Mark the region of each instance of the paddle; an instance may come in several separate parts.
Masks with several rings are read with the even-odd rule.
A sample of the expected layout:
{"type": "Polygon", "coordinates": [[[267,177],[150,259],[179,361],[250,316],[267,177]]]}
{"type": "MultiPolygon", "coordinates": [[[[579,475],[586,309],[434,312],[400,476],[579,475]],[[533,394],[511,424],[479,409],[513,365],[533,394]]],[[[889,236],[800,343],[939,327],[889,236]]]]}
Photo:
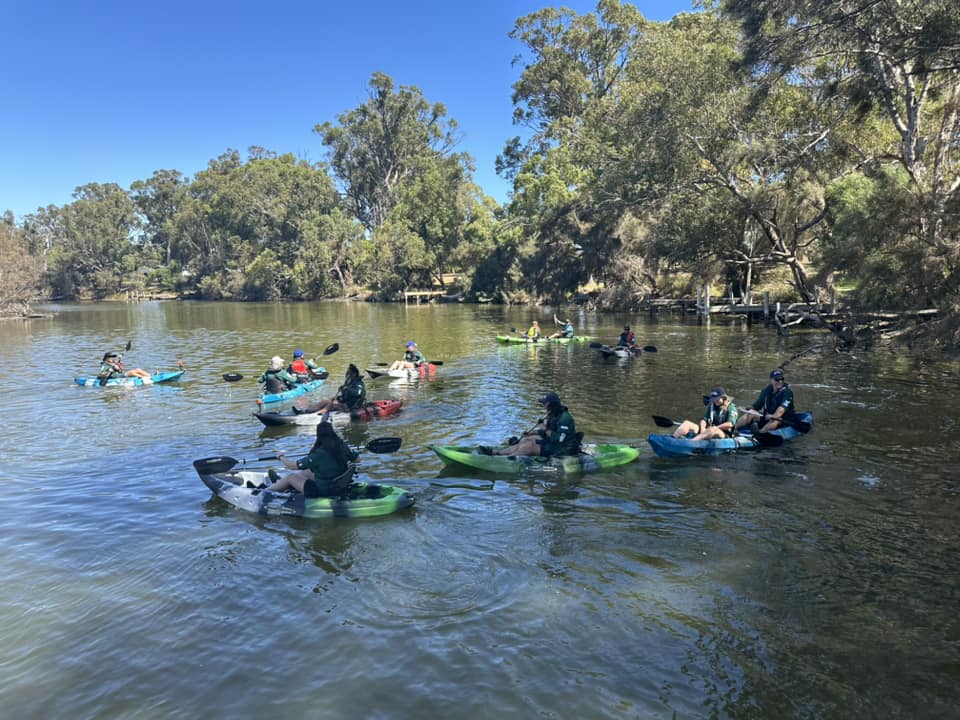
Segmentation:
{"type": "MultiPolygon", "coordinates": [[[[778,419],[782,425],[795,428],[797,430],[802,433],[807,433],[811,430],[812,426],[809,422],[795,418],[782,417],[778,419]]],[[[759,416],[759,413],[747,411],[743,411],[748,414],[759,416]]]]}
{"type": "MultiPolygon", "coordinates": [[[[198,473],[205,474],[215,474],[228,472],[238,464],[245,464],[258,461],[275,460],[278,455],[270,455],[251,459],[239,459],[227,456],[219,456],[195,460],[193,464],[198,473]]],[[[382,437],[370,441],[365,447],[367,451],[375,453],[393,453],[402,446],[402,437],[382,437]]]]}
{"type": "MultiPolygon", "coordinates": [[[[589,347],[593,349],[614,349],[620,346],[609,346],[602,344],[598,342],[590,342],[589,347]]],[[[658,352],[657,347],[652,345],[648,345],[641,348],[635,346],[632,350],[640,349],[644,352],[658,352]]]]}
{"type": "Polygon", "coordinates": [[[235,382],[241,380],[244,376],[239,373],[232,372],[230,373],[226,373],[222,375],[223,380],[227,382],[235,382]]]}
{"type": "Polygon", "coordinates": [[[654,421],[657,426],[666,428],[671,427],[675,425],[678,426],[682,424],[680,422],[674,421],[667,417],[654,415],[652,417],[654,421]]]}
{"type": "Polygon", "coordinates": [[[752,437],[757,441],[759,445],[767,447],[779,447],[784,443],[784,439],[782,435],[762,432],[756,432],[752,437]]]}
{"type": "Polygon", "coordinates": [[[339,349],[339,344],[335,342],[324,349],[322,353],[325,357],[336,353],[339,349]]]}

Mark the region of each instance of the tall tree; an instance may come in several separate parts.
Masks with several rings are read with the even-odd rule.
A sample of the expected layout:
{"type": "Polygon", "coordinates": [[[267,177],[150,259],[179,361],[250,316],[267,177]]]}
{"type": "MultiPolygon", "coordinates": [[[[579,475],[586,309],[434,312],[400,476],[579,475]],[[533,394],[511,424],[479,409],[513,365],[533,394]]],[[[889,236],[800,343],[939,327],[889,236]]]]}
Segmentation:
{"type": "Polygon", "coordinates": [[[322,136],[324,145],[330,148],[332,170],[343,186],[350,209],[370,232],[385,222],[390,212],[397,204],[402,184],[416,175],[425,162],[448,155],[456,144],[457,122],[446,118],[446,108],[440,103],[429,104],[417,87],[401,86],[396,90],[390,76],[377,72],[371,77],[368,100],[363,104],[338,116],[338,126],[328,122],[315,126],[314,131],[322,136]]]}

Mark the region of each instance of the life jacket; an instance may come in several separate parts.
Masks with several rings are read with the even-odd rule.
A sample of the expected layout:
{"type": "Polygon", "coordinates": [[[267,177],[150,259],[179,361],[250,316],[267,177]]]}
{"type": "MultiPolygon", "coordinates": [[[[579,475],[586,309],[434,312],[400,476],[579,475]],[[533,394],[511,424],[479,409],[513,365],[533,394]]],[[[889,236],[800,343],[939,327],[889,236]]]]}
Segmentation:
{"type": "Polygon", "coordinates": [[[290,372],[297,375],[305,375],[309,374],[310,369],[302,358],[297,358],[299,359],[294,360],[290,366],[290,372]]]}
{"type": "MultiPolygon", "coordinates": [[[[735,407],[732,402],[728,404],[726,408],[719,408],[711,402],[710,406],[707,412],[706,417],[709,426],[717,426],[729,421],[729,412],[731,408],[735,407]]],[[[724,431],[728,435],[732,435],[732,429],[724,431]]]]}

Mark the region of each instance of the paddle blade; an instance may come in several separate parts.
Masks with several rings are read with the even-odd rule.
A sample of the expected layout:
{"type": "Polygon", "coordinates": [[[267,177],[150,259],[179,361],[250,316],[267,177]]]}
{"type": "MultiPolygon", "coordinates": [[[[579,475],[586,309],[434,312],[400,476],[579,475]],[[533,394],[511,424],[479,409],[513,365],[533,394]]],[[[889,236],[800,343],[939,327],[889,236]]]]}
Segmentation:
{"type": "Polygon", "coordinates": [[[241,380],[243,377],[243,375],[239,373],[226,373],[222,375],[223,380],[227,382],[235,382],[241,380]]]}
{"type": "Polygon", "coordinates": [[[329,376],[329,372],[325,370],[320,372],[311,372],[311,377],[314,379],[326,380],[329,376]]]}
{"type": "Polygon", "coordinates": [[[125,351],[130,351],[132,346],[132,344],[130,340],[128,340],[125,346],[125,351]]]}
{"type": "Polygon", "coordinates": [[[435,360],[431,360],[427,363],[437,366],[441,366],[445,363],[443,361],[435,360]]]}
{"type": "Polygon", "coordinates": [[[366,450],[375,453],[389,453],[394,452],[400,448],[402,444],[402,438],[398,437],[384,437],[382,438],[376,438],[366,445],[366,450]]]}
{"type": "Polygon", "coordinates": [[[216,457],[204,458],[193,461],[193,465],[196,471],[200,474],[215,474],[228,472],[241,461],[234,458],[226,456],[218,456],[216,457]]]}
{"type": "Polygon", "coordinates": [[[326,357],[335,353],[339,350],[339,343],[333,343],[324,349],[322,354],[326,357]]]}
{"type": "Polygon", "coordinates": [[[669,418],[662,416],[658,416],[654,415],[652,417],[654,421],[657,426],[666,428],[675,425],[680,425],[669,418]]]}
{"type": "Polygon", "coordinates": [[[600,349],[604,347],[601,343],[597,342],[589,342],[589,347],[593,349],[600,349]]]}
{"type": "Polygon", "coordinates": [[[784,424],[788,424],[800,432],[806,434],[811,430],[812,426],[809,422],[804,421],[800,420],[793,420],[784,424]]]}
{"type": "Polygon", "coordinates": [[[648,345],[647,346],[643,346],[642,350],[645,352],[658,352],[658,350],[656,346],[648,345]]]}
{"type": "Polygon", "coordinates": [[[769,433],[757,432],[753,436],[760,445],[766,447],[780,447],[784,442],[784,438],[780,435],[769,433]]]}

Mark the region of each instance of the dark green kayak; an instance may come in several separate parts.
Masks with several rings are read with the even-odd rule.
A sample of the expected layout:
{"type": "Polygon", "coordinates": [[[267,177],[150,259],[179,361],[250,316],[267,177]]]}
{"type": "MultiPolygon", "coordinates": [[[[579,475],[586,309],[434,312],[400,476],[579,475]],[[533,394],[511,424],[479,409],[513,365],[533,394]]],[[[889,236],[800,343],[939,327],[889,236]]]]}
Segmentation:
{"type": "Polygon", "coordinates": [[[460,446],[430,446],[432,450],[448,465],[459,465],[494,473],[509,474],[520,474],[526,472],[545,472],[567,474],[591,472],[623,465],[633,461],[639,456],[639,449],[627,445],[613,444],[583,445],[584,452],[576,455],[554,457],[489,455],[480,452],[478,447],[460,446]]]}

